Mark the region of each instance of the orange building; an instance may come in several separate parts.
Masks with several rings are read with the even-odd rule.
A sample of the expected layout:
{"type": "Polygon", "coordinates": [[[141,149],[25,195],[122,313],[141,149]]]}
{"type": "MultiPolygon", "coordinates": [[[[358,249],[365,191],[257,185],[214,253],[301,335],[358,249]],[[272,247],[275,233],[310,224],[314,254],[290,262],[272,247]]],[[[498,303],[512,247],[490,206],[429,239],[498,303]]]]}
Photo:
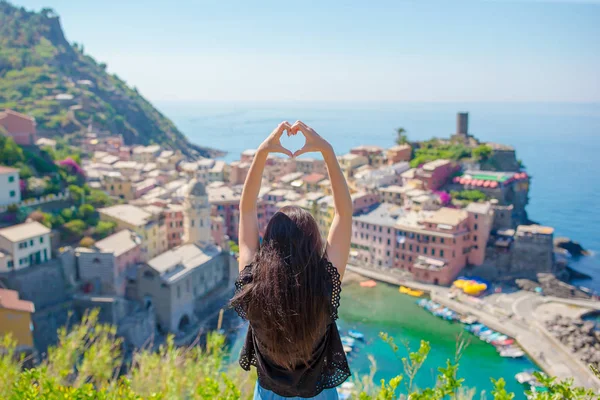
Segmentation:
{"type": "Polygon", "coordinates": [[[33,347],[33,326],[31,320],[31,315],[35,310],[34,305],[32,302],[19,299],[19,295],[17,291],[4,289],[0,289],[0,337],[9,334],[16,340],[18,347],[33,347]]]}

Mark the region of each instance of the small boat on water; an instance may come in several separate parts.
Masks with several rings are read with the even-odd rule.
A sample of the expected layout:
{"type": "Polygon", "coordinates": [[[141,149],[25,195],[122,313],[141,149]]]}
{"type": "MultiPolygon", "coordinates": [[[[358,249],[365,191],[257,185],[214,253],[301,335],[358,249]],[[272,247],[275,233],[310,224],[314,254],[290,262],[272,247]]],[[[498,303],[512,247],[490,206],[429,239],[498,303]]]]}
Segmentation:
{"type": "Polygon", "coordinates": [[[460,322],[467,325],[471,325],[477,323],[477,321],[478,321],[476,317],[471,315],[467,315],[460,317],[460,322]]]}
{"type": "Polygon", "coordinates": [[[415,297],[421,297],[424,293],[423,291],[412,289],[404,286],[400,286],[399,288],[399,292],[403,294],[406,294],[415,297]]]}
{"type": "Polygon", "coordinates": [[[494,346],[509,346],[514,344],[515,343],[514,339],[510,338],[504,339],[506,340],[497,339],[491,342],[494,346]]]}
{"type": "Polygon", "coordinates": [[[499,353],[501,357],[510,358],[519,358],[524,356],[525,354],[523,350],[518,347],[514,346],[512,346],[507,348],[501,349],[499,347],[499,353]]]}
{"type": "Polygon", "coordinates": [[[360,285],[361,287],[372,288],[374,287],[378,284],[373,280],[369,280],[361,282],[360,281],[360,285]]]}
{"type": "Polygon", "coordinates": [[[341,339],[342,344],[345,346],[353,347],[355,344],[355,339],[352,338],[348,336],[342,336],[341,339]]]}
{"type": "Polygon", "coordinates": [[[350,346],[345,345],[344,344],[343,349],[346,355],[347,354],[348,354],[352,352],[353,348],[350,346]]]}
{"type": "Polygon", "coordinates": [[[520,384],[524,384],[533,385],[535,386],[539,385],[539,381],[537,379],[533,374],[534,370],[529,369],[531,370],[526,370],[516,374],[515,378],[520,384]]]}
{"type": "Polygon", "coordinates": [[[354,330],[349,330],[347,335],[354,339],[359,340],[364,340],[364,334],[358,331],[354,330]]]}

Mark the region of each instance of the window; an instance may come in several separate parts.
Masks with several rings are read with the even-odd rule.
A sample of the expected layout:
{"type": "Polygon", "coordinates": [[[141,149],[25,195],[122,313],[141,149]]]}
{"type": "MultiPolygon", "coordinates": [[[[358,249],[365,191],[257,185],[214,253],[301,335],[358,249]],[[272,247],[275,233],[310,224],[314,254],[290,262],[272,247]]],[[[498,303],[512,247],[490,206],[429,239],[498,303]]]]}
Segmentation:
{"type": "Polygon", "coordinates": [[[15,179],[14,176],[9,176],[8,178],[8,182],[10,183],[14,182],[15,179]]]}
{"type": "Polygon", "coordinates": [[[475,234],[473,237],[474,242],[475,241],[477,241],[477,237],[475,234]]]}
{"type": "Polygon", "coordinates": [[[7,262],[7,266],[8,268],[12,268],[14,266],[14,262],[11,260],[7,262]]]}
{"type": "Polygon", "coordinates": [[[413,249],[413,247],[411,243],[409,246],[409,251],[412,251],[413,249]]]}
{"type": "Polygon", "coordinates": [[[478,228],[478,224],[474,224],[474,230],[477,230],[478,228]]]}
{"type": "Polygon", "coordinates": [[[444,244],[442,243],[444,243],[444,238],[440,238],[440,243],[444,244]]]}
{"type": "Polygon", "coordinates": [[[11,190],[10,193],[10,197],[15,197],[16,193],[14,190],[11,190]]]}
{"type": "Polygon", "coordinates": [[[434,256],[435,254],[435,250],[433,247],[431,250],[431,255],[434,256]]]}
{"type": "Polygon", "coordinates": [[[190,282],[188,279],[186,282],[186,290],[189,294],[190,290],[190,282]]]}
{"type": "Polygon", "coordinates": [[[32,238],[30,241],[30,246],[33,246],[34,244],[34,242],[32,238]]]}
{"type": "Polygon", "coordinates": [[[409,262],[412,262],[412,256],[409,256],[409,262]]]}
{"type": "Polygon", "coordinates": [[[391,245],[391,240],[389,239],[387,239],[387,245],[391,245]]]}
{"type": "Polygon", "coordinates": [[[403,253],[401,256],[402,261],[403,260],[405,260],[405,256],[403,253]]]}
{"type": "Polygon", "coordinates": [[[433,244],[434,243],[436,242],[436,237],[434,236],[433,235],[431,240],[433,244]]]}
{"type": "Polygon", "coordinates": [[[474,217],[476,219],[478,219],[478,215],[476,213],[474,217]]]}
{"type": "Polygon", "coordinates": [[[380,225],[379,230],[380,234],[382,232],[382,228],[380,225]]]}
{"type": "Polygon", "coordinates": [[[420,251],[420,247],[418,244],[416,247],[416,252],[418,253],[420,251]]]}
{"type": "Polygon", "coordinates": [[[425,254],[426,256],[427,252],[427,247],[424,247],[423,250],[423,254],[425,254]]]}
{"type": "Polygon", "coordinates": [[[440,257],[444,257],[444,250],[440,250],[440,257]]]}
{"type": "Polygon", "coordinates": [[[387,231],[388,234],[392,233],[391,232],[390,228],[388,228],[387,231]]]}
{"type": "Polygon", "coordinates": [[[387,251],[386,254],[389,258],[390,255],[390,251],[387,251]]]}
{"type": "Polygon", "coordinates": [[[369,237],[369,234],[366,234],[366,238],[368,241],[369,237]]]}
{"type": "Polygon", "coordinates": [[[45,241],[43,239],[45,238],[41,237],[40,238],[39,240],[41,244],[42,243],[45,241]]]}
{"type": "Polygon", "coordinates": [[[181,290],[180,286],[177,286],[177,298],[180,298],[181,296],[181,290]]]}

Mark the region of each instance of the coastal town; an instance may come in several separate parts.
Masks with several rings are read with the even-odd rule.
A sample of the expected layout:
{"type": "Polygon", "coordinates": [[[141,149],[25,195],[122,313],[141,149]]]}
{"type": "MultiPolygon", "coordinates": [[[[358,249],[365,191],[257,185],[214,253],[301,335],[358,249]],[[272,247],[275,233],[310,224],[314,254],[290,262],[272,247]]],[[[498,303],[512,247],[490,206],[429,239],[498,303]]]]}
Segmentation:
{"type": "MultiPolygon", "coordinates": [[[[37,160],[33,167],[0,158],[0,199],[0,334],[10,333],[17,340],[19,349],[39,360],[58,339],[56,330],[98,308],[100,322],[114,325],[127,348],[133,349],[159,342],[172,333],[178,345],[190,344],[200,332],[223,327],[223,316],[237,273],[236,253],[241,190],[256,150],[248,149],[234,162],[185,154],[168,146],[127,144],[119,133],[96,130],[91,123],[85,133],[60,139],[38,136],[35,118],[10,110],[0,112],[0,135],[37,160]]],[[[439,304],[472,316],[516,340],[548,372],[563,378],[572,376],[583,386],[595,387],[599,384],[583,363],[600,364],[600,335],[585,324],[585,343],[568,342],[568,333],[584,329],[579,317],[600,309],[592,291],[569,284],[568,247],[557,245],[553,228],[530,222],[526,210],[532,178],[517,159],[515,149],[498,143],[483,143],[469,133],[468,113],[458,113],[455,133],[446,138],[411,143],[400,129],[396,144],[386,148],[364,145],[337,156],[351,191],[354,210],[351,251],[348,269],[362,276],[426,292],[439,304]],[[509,295],[492,290],[492,282],[523,289],[509,295]],[[459,287],[455,282],[472,278],[485,283],[475,288],[459,287]],[[541,310],[547,311],[539,322],[532,315],[541,310]]],[[[324,160],[314,158],[268,157],[258,205],[259,230],[263,231],[271,217],[284,205],[297,205],[309,211],[315,218],[324,237],[334,217],[333,198],[324,160]]]]}

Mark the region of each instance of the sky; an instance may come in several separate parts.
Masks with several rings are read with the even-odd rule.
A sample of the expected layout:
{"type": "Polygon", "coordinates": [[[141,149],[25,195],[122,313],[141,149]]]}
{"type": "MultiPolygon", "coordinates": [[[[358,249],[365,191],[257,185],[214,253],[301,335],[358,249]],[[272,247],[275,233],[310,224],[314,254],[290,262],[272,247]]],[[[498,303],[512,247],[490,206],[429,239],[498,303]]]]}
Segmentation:
{"type": "Polygon", "coordinates": [[[600,1],[549,0],[481,1],[446,0],[384,1],[229,1],[83,0],[10,0],[16,5],[37,10],[49,6],[59,13],[67,40],[84,44],[85,51],[153,101],[368,101],[456,102],[600,102],[600,1]]]}

